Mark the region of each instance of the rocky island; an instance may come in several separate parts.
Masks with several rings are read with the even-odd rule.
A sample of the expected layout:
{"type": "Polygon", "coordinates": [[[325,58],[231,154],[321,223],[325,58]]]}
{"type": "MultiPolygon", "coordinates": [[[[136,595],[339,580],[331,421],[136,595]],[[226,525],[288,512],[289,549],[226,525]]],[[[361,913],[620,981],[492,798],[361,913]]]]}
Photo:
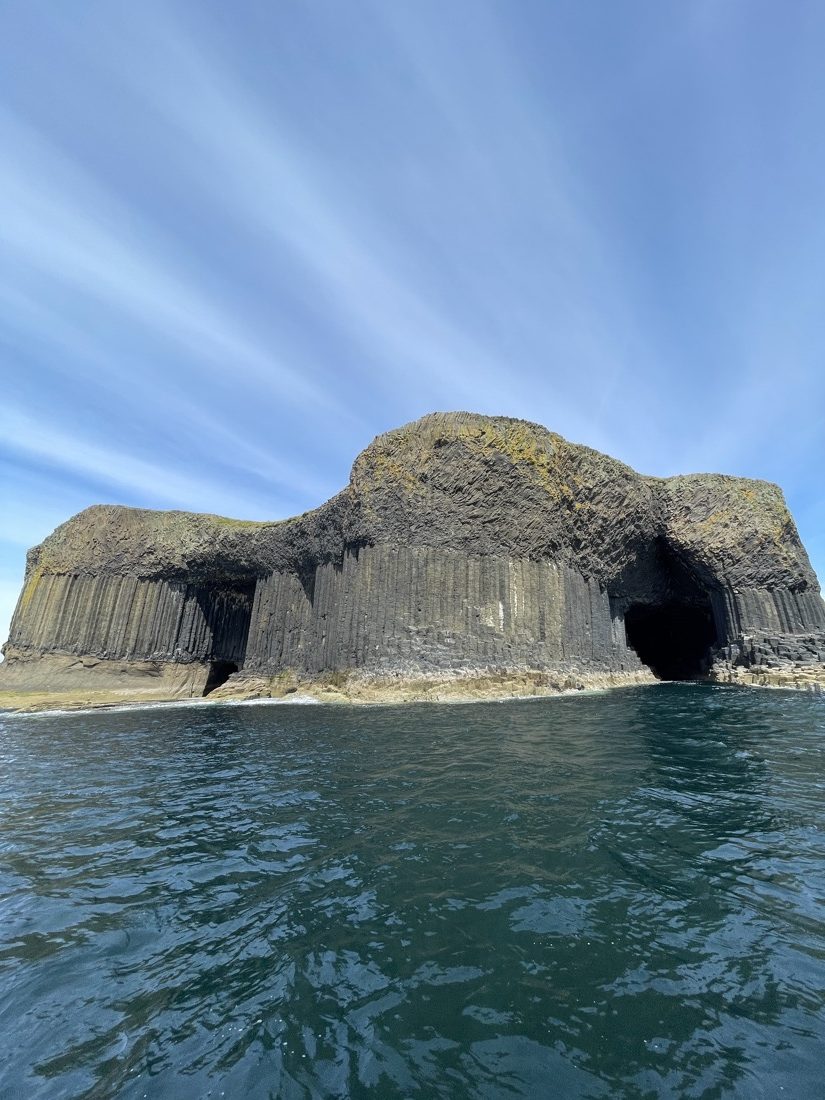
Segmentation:
{"type": "Polygon", "coordinates": [[[463,413],[436,413],[378,437],[356,459],[347,488],[311,513],[279,522],[240,521],[209,515],[96,505],[73,517],[28,554],[25,580],[0,668],[0,707],[37,707],[196,697],[247,698],[307,694],[325,700],[393,701],[498,697],[703,677],[725,682],[817,688],[825,685],[825,602],[779,487],[765,482],[714,474],[659,478],[642,476],[620,462],[525,421],[463,413]]]}

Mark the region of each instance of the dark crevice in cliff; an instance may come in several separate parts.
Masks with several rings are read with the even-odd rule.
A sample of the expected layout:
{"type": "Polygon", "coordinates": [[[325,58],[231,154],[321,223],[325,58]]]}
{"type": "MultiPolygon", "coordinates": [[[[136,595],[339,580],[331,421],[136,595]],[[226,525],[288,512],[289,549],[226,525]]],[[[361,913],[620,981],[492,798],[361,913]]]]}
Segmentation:
{"type": "Polygon", "coordinates": [[[195,594],[211,637],[211,651],[204,655],[222,661],[242,665],[245,658],[255,589],[255,581],[240,580],[230,582],[224,585],[219,583],[208,585],[195,589],[195,594]]]}
{"type": "Polygon", "coordinates": [[[298,575],[301,585],[310,604],[314,605],[315,591],[316,568],[314,563],[308,565],[299,571],[298,575]]]}
{"type": "Polygon", "coordinates": [[[628,644],[660,680],[686,680],[699,678],[707,672],[710,652],[717,639],[712,610],[708,599],[686,603],[673,601],[657,605],[633,605],[625,612],[625,627],[628,644]]]}
{"type": "Polygon", "coordinates": [[[218,660],[210,663],[210,669],[206,684],[202,696],[206,696],[219,687],[234,673],[238,672],[238,665],[233,662],[218,660]]]}

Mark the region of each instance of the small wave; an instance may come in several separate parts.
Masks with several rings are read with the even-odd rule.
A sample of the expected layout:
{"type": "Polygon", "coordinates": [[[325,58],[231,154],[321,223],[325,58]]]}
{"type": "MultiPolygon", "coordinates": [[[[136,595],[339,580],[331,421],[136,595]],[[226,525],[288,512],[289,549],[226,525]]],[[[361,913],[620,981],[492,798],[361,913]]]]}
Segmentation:
{"type": "Polygon", "coordinates": [[[127,703],[102,703],[79,707],[69,707],[28,711],[7,712],[17,718],[25,718],[29,719],[102,713],[122,713],[182,709],[194,707],[211,706],[216,704],[203,697],[194,699],[138,702],[134,701],[127,703]]]}
{"type": "Polygon", "coordinates": [[[232,700],[216,700],[214,705],[233,706],[268,706],[275,705],[279,706],[288,705],[322,705],[320,700],[308,695],[301,695],[296,693],[285,697],[232,700]]]}
{"type": "Polygon", "coordinates": [[[191,699],[144,702],[134,701],[127,703],[103,703],[81,707],[70,707],[29,711],[13,711],[3,712],[5,716],[30,719],[66,716],[86,716],[101,713],[141,713],[149,711],[160,711],[196,708],[207,708],[268,705],[320,705],[320,701],[309,696],[296,694],[289,697],[230,700],[212,699],[201,697],[191,699]]]}
{"type": "Polygon", "coordinates": [[[81,1094],[150,1095],[220,1095],[285,1095],[299,1087],[314,1095],[436,1095],[445,1080],[454,1094],[470,1096],[624,1096],[645,1080],[663,1094],[820,1095],[825,934],[817,899],[825,895],[825,709],[800,693],[784,699],[748,692],[744,716],[738,689],[721,689],[709,713],[704,693],[643,684],[627,692],[526,697],[503,707],[326,706],[309,716],[300,707],[317,704],[302,687],[283,698],[118,702],[118,719],[60,718],[41,727],[0,718],[0,791],[8,887],[0,907],[0,941],[10,1008],[0,1019],[0,1095],[30,1095],[35,1072],[55,1096],[81,1094]],[[607,1031],[593,1027],[592,1007],[611,1014],[607,1031]],[[550,1019],[564,1047],[540,1025],[550,1019]]]}

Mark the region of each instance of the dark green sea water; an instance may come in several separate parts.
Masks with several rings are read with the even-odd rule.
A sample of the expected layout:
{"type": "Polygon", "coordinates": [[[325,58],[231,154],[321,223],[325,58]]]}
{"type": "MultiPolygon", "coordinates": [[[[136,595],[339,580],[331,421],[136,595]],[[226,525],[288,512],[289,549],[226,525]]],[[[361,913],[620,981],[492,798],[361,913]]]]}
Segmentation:
{"type": "Polygon", "coordinates": [[[318,706],[207,706],[28,717],[0,716],[0,1096],[169,1098],[360,1097],[824,1097],[825,1084],[825,700],[796,694],[694,685],[662,685],[583,697],[484,705],[341,709],[318,706]]]}

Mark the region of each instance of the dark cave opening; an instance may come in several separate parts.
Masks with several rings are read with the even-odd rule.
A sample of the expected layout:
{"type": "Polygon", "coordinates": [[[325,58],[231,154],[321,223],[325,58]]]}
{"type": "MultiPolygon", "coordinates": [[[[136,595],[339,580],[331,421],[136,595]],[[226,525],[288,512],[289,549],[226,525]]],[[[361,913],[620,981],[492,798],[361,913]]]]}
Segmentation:
{"type": "Polygon", "coordinates": [[[628,644],[660,680],[687,680],[699,678],[707,672],[710,650],[717,640],[712,611],[709,603],[688,603],[675,601],[656,605],[633,604],[625,613],[625,629],[628,644]]]}
{"type": "Polygon", "coordinates": [[[227,679],[234,673],[238,672],[238,665],[233,662],[222,660],[216,660],[211,662],[207,680],[202,696],[206,696],[226,682],[227,679]]]}
{"type": "Polygon", "coordinates": [[[236,671],[244,662],[254,599],[255,581],[232,578],[223,583],[216,581],[196,587],[194,591],[209,633],[208,647],[204,656],[213,660],[213,666],[228,662],[236,666],[230,671],[236,671]]]}

